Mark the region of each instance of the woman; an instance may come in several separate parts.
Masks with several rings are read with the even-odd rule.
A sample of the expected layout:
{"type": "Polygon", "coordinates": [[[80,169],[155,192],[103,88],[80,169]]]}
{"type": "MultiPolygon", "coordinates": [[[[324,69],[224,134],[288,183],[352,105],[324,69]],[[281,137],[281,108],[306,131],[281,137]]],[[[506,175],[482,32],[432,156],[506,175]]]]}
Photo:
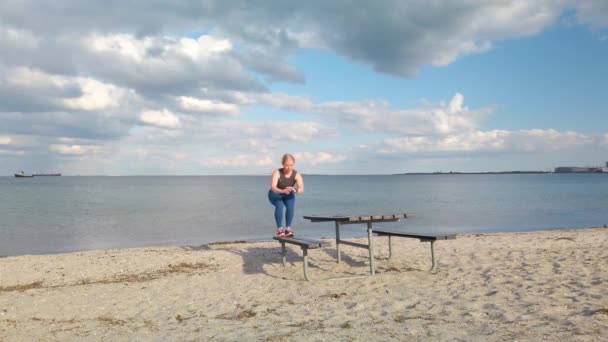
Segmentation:
{"type": "Polygon", "coordinates": [[[293,168],[296,159],[290,154],[285,154],[282,158],[282,162],[283,168],[278,169],[273,171],[271,178],[271,186],[268,195],[268,199],[275,207],[275,213],[274,213],[277,229],[277,236],[282,237],[294,237],[293,229],[291,226],[294,215],[295,199],[295,194],[300,194],[304,192],[304,184],[302,176],[293,168]],[[285,216],[286,226],[284,229],[282,224],[283,210],[286,207],[285,216]]]}

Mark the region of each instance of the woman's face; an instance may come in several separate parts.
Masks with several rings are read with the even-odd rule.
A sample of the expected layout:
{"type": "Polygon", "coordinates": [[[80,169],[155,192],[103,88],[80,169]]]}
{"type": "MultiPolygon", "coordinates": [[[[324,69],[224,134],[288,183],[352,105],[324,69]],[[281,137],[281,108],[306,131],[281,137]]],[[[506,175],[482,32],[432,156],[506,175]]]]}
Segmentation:
{"type": "Polygon", "coordinates": [[[293,168],[294,163],[293,160],[292,160],[288,158],[283,164],[284,172],[285,173],[290,173],[293,168]]]}

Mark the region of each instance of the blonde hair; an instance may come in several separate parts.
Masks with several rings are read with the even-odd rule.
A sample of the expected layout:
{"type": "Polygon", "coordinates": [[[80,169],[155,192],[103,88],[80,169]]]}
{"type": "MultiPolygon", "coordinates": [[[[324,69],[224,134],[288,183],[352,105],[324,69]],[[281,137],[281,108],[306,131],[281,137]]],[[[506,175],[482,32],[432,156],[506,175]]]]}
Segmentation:
{"type": "Polygon", "coordinates": [[[282,164],[285,164],[286,161],[290,159],[292,161],[295,163],[295,157],[291,154],[287,154],[289,153],[282,155],[282,164]]]}

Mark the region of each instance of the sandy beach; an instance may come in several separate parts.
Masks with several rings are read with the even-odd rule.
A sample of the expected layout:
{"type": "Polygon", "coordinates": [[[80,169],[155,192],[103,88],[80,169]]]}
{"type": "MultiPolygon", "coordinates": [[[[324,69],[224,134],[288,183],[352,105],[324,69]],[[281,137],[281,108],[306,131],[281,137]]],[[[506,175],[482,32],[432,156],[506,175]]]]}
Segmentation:
{"type": "Polygon", "coordinates": [[[387,237],[376,237],[377,274],[372,277],[352,277],[367,275],[368,265],[365,250],[343,246],[343,263],[337,265],[335,246],[309,251],[311,283],[303,279],[301,249],[290,246],[287,267],[282,267],[279,242],[213,244],[195,247],[147,248],[81,252],[55,255],[7,257],[0,259],[0,341],[53,341],[57,340],[146,341],[216,341],[257,340],[280,341],[302,340],[311,341],[438,340],[485,341],[540,340],[596,341],[604,339],[608,330],[608,228],[460,235],[454,240],[436,242],[439,270],[429,273],[430,261],[429,244],[410,239],[394,239],[393,257],[388,261],[387,237]]]}

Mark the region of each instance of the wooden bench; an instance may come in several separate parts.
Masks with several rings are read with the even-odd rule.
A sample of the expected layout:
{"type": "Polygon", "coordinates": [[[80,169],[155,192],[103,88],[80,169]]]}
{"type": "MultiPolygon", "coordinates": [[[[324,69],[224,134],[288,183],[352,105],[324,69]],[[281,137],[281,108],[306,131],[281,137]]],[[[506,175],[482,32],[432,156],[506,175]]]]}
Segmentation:
{"type": "Polygon", "coordinates": [[[372,232],[380,236],[388,236],[389,246],[389,259],[391,258],[392,254],[391,237],[393,236],[409,238],[415,238],[420,240],[420,242],[430,242],[431,246],[431,252],[432,262],[431,271],[436,269],[436,262],[434,250],[434,245],[435,241],[440,240],[444,240],[455,239],[457,235],[430,235],[414,234],[401,231],[385,229],[382,228],[378,229],[374,229],[372,232]]]}
{"type": "Polygon", "coordinates": [[[284,267],[286,264],[286,244],[290,244],[297,245],[301,247],[303,252],[304,276],[307,281],[310,281],[308,274],[308,249],[314,249],[329,246],[329,243],[318,240],[307,239],[303,238],[287,237],[282,237],[274,236],[273,239],[278,241],[281,243],[282,255],[282,262],[284,267]]]}

